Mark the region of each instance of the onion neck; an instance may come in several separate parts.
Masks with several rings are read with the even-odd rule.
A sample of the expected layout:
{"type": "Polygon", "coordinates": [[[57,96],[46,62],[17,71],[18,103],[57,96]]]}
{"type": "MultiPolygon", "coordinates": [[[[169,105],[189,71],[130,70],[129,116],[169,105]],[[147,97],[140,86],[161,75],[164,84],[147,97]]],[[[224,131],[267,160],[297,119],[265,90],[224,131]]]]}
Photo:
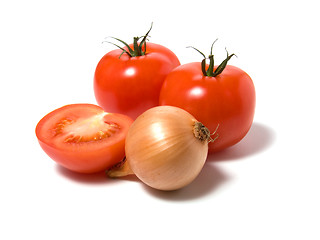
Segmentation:
{"type": "Polygon", "coordinates": [[[194,124],[193,132],[195,137],[201,141],[202,142],[206,141],[208,142],[211,138],[210,132],[208,128],[204,126],[201,122],[196,121],[194,124]]]}
{"type": "Polygon", "coordinates": [[[106,170],[106,173],[108,177],[113,178],[123,177],[125,176],[132,175],[134,174],[129,165],[128,162],[125,157],[122,161],[111,167],[110,169],[106,170]]]}

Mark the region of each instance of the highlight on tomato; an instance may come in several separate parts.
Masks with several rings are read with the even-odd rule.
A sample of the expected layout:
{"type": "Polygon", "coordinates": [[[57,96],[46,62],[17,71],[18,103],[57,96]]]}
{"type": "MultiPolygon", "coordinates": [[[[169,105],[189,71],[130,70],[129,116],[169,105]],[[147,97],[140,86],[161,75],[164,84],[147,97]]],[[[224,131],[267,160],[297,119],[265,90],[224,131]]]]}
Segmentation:
{"type": "Polygon", "coordinates": [[[256,94],[253,82],[249,75],[238,67],[227,65],[228,62],[234,54],[229,55],[228,52],[225,60],[218,66],[214,66],[214,57],[212,53],[212,43],[210,56],[208,56],[209,64],[206,64],[207,57],[203,53],[196,49],[204,58],[201,62],[195,62],[182,65],[176,68],[166,77],[160,93],[159,105],[171,105],[184,109],[193,115],[197,120],[201,122],[213,133],[216,128],[217,139],[213,142],[209,143],[209,152],[217,152],[238,143],[247,133],[251,127],[254,118],[256,94]]]}
{"type": "Polygon", "coordinates": [[[94,173],[103,171],[123,160],[125,153],[125,139],[129,128],[133,121],[131,118],[121,114],[104,112],[102,108],[98,106],[90,104],[70,104],[62,107],[51,112],[41,119],[36,127],[36,135],[43,150],[55,161],[62,166],[73,171],[83,173],[94,173]]]}
{"type": "Polygon", "coordinates": [[[97,102],[106,112],[115,112],[124,114],[134,119],[148,109],[158,105],[160,90],[166,76],[176,67],[180,65],[179,58],[170,50],[162,45],[146,42],[152,28],[152,24],[149,30],[143,37],[134,37],[133,44],[129,44],[117,38],[112,38],[123,44],[123,47],[116,44],[112,43],[119,48],[111,51],[103,56],[97,65],[94,76],[94,91],[97,102]]]}

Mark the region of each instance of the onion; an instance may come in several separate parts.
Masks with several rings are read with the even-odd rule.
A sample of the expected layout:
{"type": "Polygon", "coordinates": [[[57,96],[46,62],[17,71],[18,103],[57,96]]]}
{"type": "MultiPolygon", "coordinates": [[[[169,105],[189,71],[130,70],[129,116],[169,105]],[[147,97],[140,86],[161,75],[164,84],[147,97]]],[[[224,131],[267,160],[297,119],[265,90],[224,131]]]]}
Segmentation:
{"type": "Polygon", "coordinates": [[[182,188],[192,182],[198,175],[202,169],[206,160],[208,152],[208,143],[211,139],[209,130],[203,124],[199,122],[190,114],[186,111],[176,107],[168,106],[158,106],[148,110],[138,117],[131,126],[128,132],[125,145],[126,161],[107,172],[110,177],[116,177],[128,175],[133,173],[144,183],[153,188],[161,190],[174,190],[182,188]]]}

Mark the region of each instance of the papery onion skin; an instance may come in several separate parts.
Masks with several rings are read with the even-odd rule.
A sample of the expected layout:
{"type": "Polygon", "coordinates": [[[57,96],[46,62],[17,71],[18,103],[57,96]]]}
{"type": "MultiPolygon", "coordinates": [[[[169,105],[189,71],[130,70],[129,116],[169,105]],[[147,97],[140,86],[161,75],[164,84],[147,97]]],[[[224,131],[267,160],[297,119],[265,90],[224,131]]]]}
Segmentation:
{"type": "Polygon", "coordinates": [[[161,190],[174,190],[182,188],[192,182],[198,175],[203,167],[207,157],[208,151],[208,143],[210,136],[209,131],[206,138],[199,139],[195,135],[194,130],[197,123],[201,124],[189,113],[179,108],[170,106],[160,106],[149,109],[137,118],[130,128],[126,140],[126,144],[125,148],[127,161],[134,174],[143,182],[153,188],[161,190]]]}

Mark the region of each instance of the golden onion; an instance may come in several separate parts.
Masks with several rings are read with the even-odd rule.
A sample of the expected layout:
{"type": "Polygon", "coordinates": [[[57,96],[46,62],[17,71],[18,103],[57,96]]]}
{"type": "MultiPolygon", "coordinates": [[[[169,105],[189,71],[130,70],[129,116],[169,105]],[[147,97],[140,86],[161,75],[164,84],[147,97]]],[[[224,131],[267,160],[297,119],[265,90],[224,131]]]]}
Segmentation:
{"type": "Polygon", "coordinates": [[[107,175],[115,177],[127,175],[133,173],[144,183],[153,188],[161,190],[174,190],[182,188],[192,182],[198,175],[203,167],[207,157],[208,151],[208,141],[210,141],[210,133],[208,129],[185,110],[176,107],[168,106],[158,106],[148,110],[138,117],[131,126],[128,132],[125,145],[126,161],[122,166],[109,171],[107,175]]]}

